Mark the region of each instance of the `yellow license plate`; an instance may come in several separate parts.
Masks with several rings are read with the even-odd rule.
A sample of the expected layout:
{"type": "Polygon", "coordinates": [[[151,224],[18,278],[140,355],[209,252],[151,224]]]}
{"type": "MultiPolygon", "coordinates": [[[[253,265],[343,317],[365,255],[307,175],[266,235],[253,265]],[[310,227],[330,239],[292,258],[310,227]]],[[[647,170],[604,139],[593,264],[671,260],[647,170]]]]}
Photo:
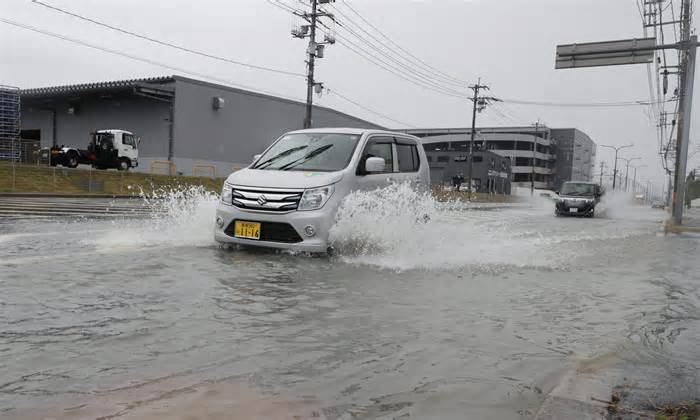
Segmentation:
{"type": "Polygon", "coordinates": [[[261,224],[256,222],[251,222],[235,221],[234,232],[235,237],[248,239],[252,239],[259,240],[261,231],[261,224]]]}

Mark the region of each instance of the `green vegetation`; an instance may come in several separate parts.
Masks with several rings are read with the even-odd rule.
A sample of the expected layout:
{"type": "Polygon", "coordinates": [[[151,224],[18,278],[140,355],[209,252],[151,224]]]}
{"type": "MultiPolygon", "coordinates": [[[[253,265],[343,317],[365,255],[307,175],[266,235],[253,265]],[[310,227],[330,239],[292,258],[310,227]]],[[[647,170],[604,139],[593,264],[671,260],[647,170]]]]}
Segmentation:
{"type": "Polygon", "coordinates": [[[128,196],[151,195],[155,192],[169,189],[196,186],[201,186],[207,190],[214,192],[220,192],[224,179],[220,178],[173,176],[132,172],[119,172],[115,170],[93,170],[73,169],[32,165],[17,165],[13,166],[6,162],[0,162],[0,192],[66,194],[124,195],[128,196]]]}

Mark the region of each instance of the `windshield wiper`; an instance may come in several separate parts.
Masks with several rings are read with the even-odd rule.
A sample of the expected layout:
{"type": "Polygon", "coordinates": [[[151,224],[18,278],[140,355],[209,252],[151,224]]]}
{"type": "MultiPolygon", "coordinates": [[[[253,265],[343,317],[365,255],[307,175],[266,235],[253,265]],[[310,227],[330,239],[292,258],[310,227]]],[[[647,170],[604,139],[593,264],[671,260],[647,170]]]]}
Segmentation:
{"type": "Polygon", "coordinates": [[[289,155],[297,151],[302,150],[308,147],[306,144],[302,146],[298,146],[284,151],[260,163],[253,167],[253,169],[263,169],[271,164],[275,161],[281,158],[289,155]]]}
{"type": "Polygon", "coordinates": [[[322,146],[311,151],[301,158],[286,164],[277,169],[281,170],[288,170],[300,165],[313,158],[319,155],[334,146],[332,144],[328,144],[323,146],[322,146]]]}

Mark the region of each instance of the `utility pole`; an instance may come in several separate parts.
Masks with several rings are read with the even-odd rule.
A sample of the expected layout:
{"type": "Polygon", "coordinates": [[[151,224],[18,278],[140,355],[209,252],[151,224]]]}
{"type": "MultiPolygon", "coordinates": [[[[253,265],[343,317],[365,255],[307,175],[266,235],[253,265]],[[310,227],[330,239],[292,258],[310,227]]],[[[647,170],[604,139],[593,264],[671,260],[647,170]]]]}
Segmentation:
{"type": "Polygon", "coordinates": [[[539,118],[535,124],[535,132],[533,140],[532,166],[531,167],[531,196],[534,196],[535,182],[535,175],[536,153],[536,148],[539,132],[539,127],[540,123],[539,118]]]}
{"type": "Polygon", "coordinates": [[[630,145],[618,146],[618,147],[606,145],[601,145],[601,147],[610,148],[614,150],[615,150],[614,168],[613,175],[613,190],[614,192],[616,187],[617,173],[618,173],[617,169],[618,155],[619,151],[625,148],[633,147],[633,144],[628,144],[630,145]]]}
{"type": "Polygon", "coordinates": [[[493,98],[485,98],[479,97],[480,90],[489,90],[489,87],[485,85],[481,85],[479,77],[477,84],[468,86],[469,89],[473,90],[472,109],[472,120],[470,136],[469,148],[467,168],[468,174],[468,187],[469,199],[471,200],[472,189],[473,149],[473,145],[475,137],[476,123],[476,118],[477,112],[481,112],[485,107],[488,99],[495,99],[493,98]]]}
{"type": "Polygon", "coordinates": [[[633,167],[634,171],[633,186],[633,194],[635,194],[636,196],[637,190],[637,186],[636,182],[637,176],[637,169],[640,168],[648,166],[646,165],[638,165],[640,166],[635,166],[633,167]]]}
{"type": "Polygon", "coordinates": [[[332,19],[332,15],[319,8],[319,4],[328,4],[336,0],[310,0],[311,6],[311,13],[305,13],[295,12],[294,14],[302,18],[307,21],[310,25],[301,25],[300,27],[292,29],[292,36],[296,38],[309,38],[308,46],[306,51],[307,57],[306,61],[307,65],[307,94],[305,116],[303,124],[303,128],[312,128],[313,97],[314,91],[319,94],[323,88],[323,83],[316,82],[314,74],[315,72],[315,59],[324,57],[325,44],[335,44],[335,38],[331,35],[326,35],[324,42],[316,42],[317,27],[319,23],[319,18],[328,16],[332,19]]]}
{"type": "Polygon", "coordinates": [[[686,183],[686,171],[692,107],[697,41],[697,36],[691,36],[691,6],[692,0],[683,0],[681,7],[681,21],[680,42],[681,46],[679,50],[681,57],[680,71],[679,106],[679,119],[676,142],[675,177],[674,188],[672,196],[672,217],[675,224],[680,225],[682,221],[686,183]]]}
{"type": "Polygon", "coordinates": [[[630,163],[636,160],[641,160],[641,158],[640,157],[630,158],[629,159],[620,157],[619,159],[625,161],[626,163],[625,179],[624,190],[626,193],[628,190],[628,179],[630,163]]]}
{"type": "Polygon", "coordinates": [[[605,161],[601,161],[600,166],[600,177],[599,184],[602,189],[603,184],[603,180],[604,170],[606,165],[605,161]]]}

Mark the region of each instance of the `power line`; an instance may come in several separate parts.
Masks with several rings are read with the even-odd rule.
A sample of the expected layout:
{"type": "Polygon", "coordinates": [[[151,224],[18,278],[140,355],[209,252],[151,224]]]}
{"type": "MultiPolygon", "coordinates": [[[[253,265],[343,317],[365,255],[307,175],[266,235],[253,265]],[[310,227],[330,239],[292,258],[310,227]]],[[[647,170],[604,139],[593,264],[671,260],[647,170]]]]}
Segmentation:
{"type": "Polygon", "coordinates": [[[417,128],[416,126],[400,121],[374,110],[363,105],[349,98],[335,90],[332,90],[327,88],[326,91],[331,94],[333,94],[350,103],[364,110],[380,117],[387,120],[394,122],[406,127],[411,128],[417,128]]]}
{"type": "Polygon", "coordinates": [[[373,64],[403,79],[433,91],[449,96],[466,98],[466,94],[460,92],[453,89],[442,86],[430,80],[399,68],[393,65],[383,57],[377,55],[375,52],[369,51],[354,41],[340,34],[336,34],[339,40],[338,42],[356,54],[373,64]]]}
{"type": "Polygon", "coordinates": [[[392,74],[417,86],[437,92],[447,96],[456,97],[462,99],[466,98],[466,95],[448,91],[424,81],[411,75],[391,67],[391,65],[381,58],[376,56],[372,53],[364,49],[356,43],[341,35],[338,35],[339,40],[338,43],[344,46],[360,57],[380,68],[392,74]]]}
{"type": "Polygon", "coordinates": [[[412,53],[395,42],[377,27],[364,17],[353,7],[346,1],[342,0],[343,4],[380,35],[387,41],[392,44],[404,53],[416,60],[427,68],[440,75],[448,80],[451,80],[457,84],[464,86],[468,84],[467,82],[458,78],[452,76],[430,65],[413,54],[412,53]]]}
{"type": "Polygon", "coordinates": [[[386,61],[387,65],[412,76],[426,83],[438,88],[458,94],[462,94],[462,92],[457,90],[453,87],[445,85],[444,82],[440,82],[435,80],[428,74],[423,73],[412,66],[408,65],[394,57],[394,56],[383,51],[381,47],[377,47],[373,42],[368,40],[349,27],[340,23],[336,19],[336,24],[353,36],[364,46],[371,48],[375,52],[382,57],[396,64],[392,64],[386,61]]]}
{"type": "MultiPolygon", "coordinates": [[[[643,106],[650,106],[650,101],[632,101],[610,102],[571,103],[563,102],[550,102],[512,99],[499,98],[501,102],[517,105],[526,105],[546,107],[593,107],[591,108],[600,107],[620,107],[643,106]]],[[[672,102],[676,100],[668,100],[667,102],[672,102]]]]}
{"type": "MultiPolygon", "coordinates": [[[[438,70],[431,67],[425,67],[419,59],[410,60],[405,53],[402,54],[393,49],[386,41],[379,38],[372,32],[364,28],[349,17],[336,7],[331,4],[335,11],[343,18],[345,22],[354,28],[370,37],[372,41],[354,31],[350,26],[341,24],[336,20],[337,24],[354,35],[359,40],[393,61],[410,72],[415,73],[436,83],[435,84],[457,86],[463,89],[467,83],[458,82],[440,75],[438,70]]],[[[370,23],[363,17],[359,13],[355,12],[364,21],[370,25],[376,32],[380,32],[378,28],[370,23]]],[[[347,3],[345,4],[354,11],[347,3]]]]}
{"type": "Polygon", "coordinates": [[[152,37],[125,29],[72,12],[68,10],[57,7],[39,0],[32,0],[33,3],[66,15],[112,30],[153,43],[211,59],[217,60],[244,67],[291,76],[300,77],[307,77],[302,73],[294,72],[280,69],[248,63],[196,50],[169,42],[160,40],[152,37]]]}
{"type": "Polygon", "coordinates": [[[104,47],[60,34],[0,17],[0,22],[27,30],[47,36],[63,40],[71,43],[90,48],[111,54],[120,56],[152,65],[176,71],[203,78],[225,83],[231,86],[269,95],[277,96],[283,98],[295,101],[299,101],[299,99],[290,97],[273,92],[268,91],[218,78],[201,73],[195,72],[182,68],[120,51],[104,47]]]}
{"type": "MultiPolygon", "coordinates": [[[[124,57],[129,59],[191,75],[198,77],[215,81],[254,92],[270,95],[297,102],[303,102],[302,99],[291,97],[274,92],[259,89],[249,86],[239,84],[223,79],[185,69],[134,55],[88,43],[84,41],[59,34],[28,25],[6,19],[0,17],[0,22],[54,38],[107,53],[124,57]]],[[[397,120],[366,107],[346,96],[336,91],[330,91],[335,95],[369,112],[391,121],[410,126],[410,125],[397,120]]]]}

